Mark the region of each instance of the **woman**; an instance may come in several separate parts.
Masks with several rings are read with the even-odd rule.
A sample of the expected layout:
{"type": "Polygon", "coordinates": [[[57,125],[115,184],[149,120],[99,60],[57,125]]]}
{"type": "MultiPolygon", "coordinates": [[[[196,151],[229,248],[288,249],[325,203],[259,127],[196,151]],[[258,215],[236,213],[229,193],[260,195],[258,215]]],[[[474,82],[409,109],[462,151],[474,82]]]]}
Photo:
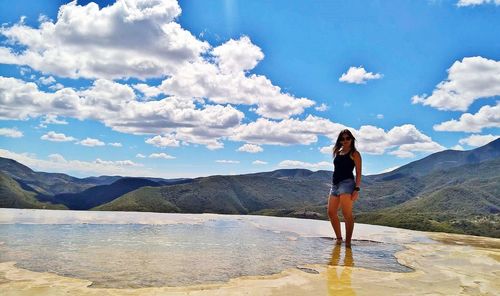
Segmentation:
{"type": "Polygon", "coordinates": [[[346,239],[345,243],[346,247],[350,247],[354,224],[354,220],[352,212],[353,203],[358,197],[360,189],[361,179],[361,156],[355,147],[355,139],[350,131],[346,129],[341,131],[333,148],[334,166],[334,170],[332,180],[332,189],[331,187],[328,203],[328,214],[333,228],[336,235],[336,244],[342,244],[342,237],[340,223],[337,213],[340,206],[345,221],[346,235],[346,239]],[[353,169],[356,168],[356,177],[354,180],[353,169]]]}

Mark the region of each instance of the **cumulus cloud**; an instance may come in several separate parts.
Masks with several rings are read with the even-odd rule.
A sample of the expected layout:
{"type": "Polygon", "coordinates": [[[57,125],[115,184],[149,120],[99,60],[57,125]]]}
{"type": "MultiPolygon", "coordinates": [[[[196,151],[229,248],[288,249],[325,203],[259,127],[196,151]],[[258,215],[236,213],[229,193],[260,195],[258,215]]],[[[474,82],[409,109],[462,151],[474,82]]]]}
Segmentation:
{"type": "Polygon", "coordinates": [[[122,147],[122,144],[118,142],[113,142],[115,143],[108,143],[109,146],[118,147],[122,147]]]}
{"type": "Polygon", "coordinates": [[[434,130],[439,131],[471,132],[481,132],[485,128],[496,127],[500,127],[500,101],[494,106],[486,105],[480,108],[478,112],[474,114],[468,113],[462,114],[458,120],[453,119],[433,126],[434,130]]]}
{"type": "Polygon", "coordinates": [[[345,126],[340,124],[331,122],[330,120],[319,117],[308,115],[304,120],[294,119],[287,119],[280,121],[276,121],[260,118],[256,121],[238,126],[230,138],[237,141],[244,141],[257,144],[287,145],[298,144],[308,145],[317,141],[317,135],[322,134],[332,136],[339,133],[345,126]]]}
{"type": "Polygon", "coordinates": [[[138,153],[137,155],[136,153],[136,158],[146,158],[146,156],[140,153],[138,153]]]}
{"type": "Polygon", "coordinates": [[[382,114],[377,114],[376,117],[378,119],[383,119],[384,117],[384,115],[382,114]]]}
{"type": "Polygon", "coordinates": [[[57,133],[53,131],[51,131],[46,134],[41,136],[41,139],[44,140],[58,142],[65,142],[76,141],[77,139],[73,137],[69,136],[67,136],[63,133],[57,133]]]}
{"type": "Polygon", "coordinates": [[[44,127],[46,127],[46,125],[50,124],[67,125],[68,123],[67,121],[58,119],[56,115],[51,114],[47,114],[43,120],[40,125],[44,127]]]}
{"type": "Polygon", "coordinates": [[[459,144],[465,145],[464,144],[475,147],[477,147],[485,145],[499,138],[500,136],[498,135],[494,135],[490,134],[486,135],[480,135],[474,134],[470,136],[459,140],[459,144]]]}
{"type": "Polygon", "coordinates": [[[281,119],[303,113],[306,108],[313,106],[315,102],[306,98],[297,98],[290,94],[282,92],[280,87],[273,85],[271,81],[264,76],[254,74],[248,75],[242,71],[234,73],[223,73],[215,64],[207,62],[199,62],[185,65],[177,74],[170,77],[163,81],[159,88],[165,93],[182,97],[189,97],[206,98],[211,101],[219,104],[256,105],[255,112],[260,115],[268,118],[281,119]]]}
{"type": "Polygon", "coordinates": [[[78,144],[89,147],[104,146],[105,144],[105,143],[97,139],[87,137],[86,139],[77,142],[77,144],[78,144]]]}
{"type": "Polygon", "coordinates": [[[133,88],[139,91],[149,98],[153,98],[156,97],[162,93],[162,92],[159,88],[154,86],[150,86],[146,84],[142,83],[138,84],[134,84],[133,87],[133,88]]]}
{"type": "Polygon", "coordinates": [[[165,153],[153,153],[149,155],[149,158],[154,158],[171,159],[175,159],[175,157],[167,154],[165,153]]]}
{"type": "Polygon", "coordinates": [[[99,9],[98,4],[92,3],[82,6],[74,2],[61,6],[56,23],[45,18],[38,28],[33,28],[21,23],[10,26],[4,26],[0,31],[11,44],[16,44],[26,49],[15,53],[13,48],[0,47],[0,63],[28,65],[36,70],[62,77],[100,79],[167,77],[160,87],[154,87],[141,82],[132,86],[147,97],[155,97],[162,93],[188,98],[205,98],[217,104],[240,104],[257,105],[256,112],[262,116],[279,119],[303,113],[305,109],[314,105],[314,101],[304,98],[297,98],[290,94],[282,92],[280,87],[274,85],[265,76],[246,73],[257,65],[264,57],[261,49],[250,41],[249,37],[243,36],[236,40],[232,39],[213,49],[207,42],[198,40],[175,21],[181,10],[176,1],[119,0],[112,5],[99,9]]]}
{"type": "Polygon", "coordinates": [[[91,161],[69,160],[65,159],[61,154],[51,154],[47,160],[38,158],[34,155],[23,153],[18,153],[3,149],[0,149],[0,156],[3,157],[13,159],[35,170],[39,171],[63,173],[89,176],[94,175],[110,175],[133,176],[159,176],[151,171],[142,167],[142,165],[129,160],[114,160],[116,161],[98,159],[91,161]]]}
{"type": "Polygon", "coordinates": [[[367,80],[380,79],[384,76],[382,74],[378,73],[375,74],[371,72],[367,72],[362,66],[358,67],[350,67],[347,72],[342,74],[342,75],[339,79],[339,81],[348,83],[361,84],[366,84],[367,80]]]}
{"type": "Polygon", "coordinates": [[[218,163],[227,164],[239,164],[240,162],[241,161],[231,160],[217,160],[214,162],[218,163]]]}
{"type": "Polygon", "coordinates": [[[240,39],[236,40],[231,39],[223,44],[213,49],[212,54],[215,58],[221,72],[225,74],[236,73],[253,69],[265,56],[259,47],[253,44],[248,36],[242,36],[240,39]]]}
{"type": "Polygon", "coordinates": [[[55,82],[56,82],[55,78],[51,76],[47,76],[49,77],[40,77],[39,80],[43,85],[50,85],[54,83],[55,82]]]}
{"type": "Polygon", "coordinates": [[[498,6],[499,4],[500,6],[500,0],[459,0],[457,4],[458,7],[473,6],[481,5],[486,4],[493,4],[493,3],[498,6]]]}
{"type": "Polygon", "coordinates": [[[263,148],[261,146],[253,144],[244,144],[244,145],[238,148],[237,151],[243,152],[254,153],[262,152],[263,150],[263,148]]]}
{"type": "Polygon", "coordinates": [[[323,103],[319,106],[315,107],[315,110],[318,111],[323,112],[327,110],[328,110],[328,106],[325,104],[323,103]]]}
{"type": "Polygon", "coordinates": [[[167,134],[163,136],[158,135],[151,138],[146,139],[146,143],[153,145],[157,147],[178,147],[180,142],[176,139],[174,134],[167,134]]]}
{"type": "Polygon", "coordinates": [[[461,151],[466,150],[460,145],[458,144],[450,148],[452,150],[457,150],[461,151]]]}
{"type": "Polygon", "coordinates": [[[224,146],[216,139],[226,135],[231,127],[237,126],[244,117],[243,113],[230,105],[225,106],[205,104],[199,108],[190,98],[174,97],[168,97],[160,100],[143,102],[137,101],[133,89],[126,85],[104,79],[96,80],[88,89],[78,90],[67,88],[51,93],[40,91],[36,84],[13,78],[0,77],[0,119],[25,119],[50,114],[57,116],[73,117],[81,120],[88,119],[98,120],[117,131],[134,134],[169,134],[177,130],[176,138],[187,142],[218,147],[224,146]]]}
{"type": "Polygon", "coordinates": [[[256,160],[251,163],[254,165],[265,165],[269,163],[264,161],[258,160],[256,160]]]}
{"type": "Polygon", "coordinates": [[[98,5],[92,2],[83,6],[74,1],[60,7],[56,23],[44,17],[38,28],[30,27],[21,22],[11,26],[3,26],[0,32],[10,42],[21,46],[26,49],[16,52],[12,48],[0,47],[0,63],[26,65],[44,73],[50,73],[61,77],[80,78],[105,78],[112,79],[132,77],[146,78],[151,77],[159,77],[173,73],[181,64],[200,59],[200,55],[210,47],[208,43],[199,40],[175,22],[175,18],[180,15],[181,10],[176,0],[133,0],[118,0],[112,5],[99,9],[98,5]]]}
{"type": "Polygon", "coordinates": [[[330,168],[332,164],[329,162],[321,161],[323,162],[312,163],[295,160],[284,160],[279,163],[278,166],[281,167],[303,168],[311,169],[330,168]]]}
{"type": "Polygon", "coordinates": [[[0,128],[0,136],[2,136],[14,138],[19,138],[24,136],[22,132],[14,128],[15,129],[7,128],[0,128]]]}
{"type": "Polygon", "coordinates": [[[433,107],[442,110],[447,110],[466,111],[471,104],[476,100],[500,95],[500,62],[477,56],[463,58],[462,61],[456,61],[448,70],[448,78],[437,85],[430,96],[424,95],[417,96],[412,97],[412,103],[415,104],[419,103],[433,107]]]}

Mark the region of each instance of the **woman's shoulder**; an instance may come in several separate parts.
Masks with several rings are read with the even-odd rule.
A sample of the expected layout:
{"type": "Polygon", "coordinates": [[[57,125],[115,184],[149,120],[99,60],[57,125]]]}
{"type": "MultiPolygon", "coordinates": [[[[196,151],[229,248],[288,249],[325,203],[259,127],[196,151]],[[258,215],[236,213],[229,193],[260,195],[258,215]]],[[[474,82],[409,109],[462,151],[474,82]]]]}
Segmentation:
{"type": "Polygon", "coordinates": [[[358,158],[359,157],[360,159],[361,155],[360,152],[357,150],[356,150],[352,152],[352,157],[358,158]]]}

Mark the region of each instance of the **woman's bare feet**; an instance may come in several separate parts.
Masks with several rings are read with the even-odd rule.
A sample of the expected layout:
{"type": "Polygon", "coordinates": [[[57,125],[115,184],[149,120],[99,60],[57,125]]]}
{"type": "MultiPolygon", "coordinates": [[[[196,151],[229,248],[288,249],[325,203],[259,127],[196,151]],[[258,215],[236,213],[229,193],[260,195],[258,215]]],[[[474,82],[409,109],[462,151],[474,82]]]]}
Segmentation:
{"type": "Polygon", "coordinates": [[[340,238],[336,238],[336,243],[337,245],[341,245],[343,240],[341,236],[340,238]]]}
{"type": "Polygon", "coordinates": [[[349,241],[348,243],[346,240],[345,244],[346,248],[351,248],[351,242],[349,241]]]}

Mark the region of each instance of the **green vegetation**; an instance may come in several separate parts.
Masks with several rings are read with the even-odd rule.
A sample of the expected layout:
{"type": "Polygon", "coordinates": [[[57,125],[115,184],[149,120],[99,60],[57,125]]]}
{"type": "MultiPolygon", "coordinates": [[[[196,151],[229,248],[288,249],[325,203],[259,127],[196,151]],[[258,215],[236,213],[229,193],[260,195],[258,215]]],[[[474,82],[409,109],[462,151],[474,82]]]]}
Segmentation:
{"type": "Polygon", "coordinates": [[[28,191],[22,189],[18,182],[13,179],[0,171],[0,207],[7,208],[26,208],[49,209],[68,209],[63,205],[47,203],[43,203],[39,201],[35,198],[36,193],[28,191]]]}
{"type": "MultiPolygon", "coordinates": [[[[13,160],[0,159],[0,168],[5,174],[0,175],[0,207],[38,208],[65,207],[39,201],[48,201],[63,203],[70,208],[116,211],[136,211],[198,213],[249,214],[316,219],[328,219],[326,209],[332,173],[328,171],[313,172],[301,169],[292,169],[235,176],[214,176],[188,180],[174,180],[108,177],[78,179],[62,174],[37,173],[13,160]],[[115,183],[79,191],[75,194],[41,195],[40,192],[50,191],[55,186],[73,188],[94,182],[111,182],[115,183]],[[27,180],[17,178],[24,176],[27,180]]],[[[442,151],[387,173],[363,177],[362,191],[354,209],[357,222],[428,231],[437,231],[488,236],[500,238],[500,138],[489,144],[470,151],[442,151]]]]}

